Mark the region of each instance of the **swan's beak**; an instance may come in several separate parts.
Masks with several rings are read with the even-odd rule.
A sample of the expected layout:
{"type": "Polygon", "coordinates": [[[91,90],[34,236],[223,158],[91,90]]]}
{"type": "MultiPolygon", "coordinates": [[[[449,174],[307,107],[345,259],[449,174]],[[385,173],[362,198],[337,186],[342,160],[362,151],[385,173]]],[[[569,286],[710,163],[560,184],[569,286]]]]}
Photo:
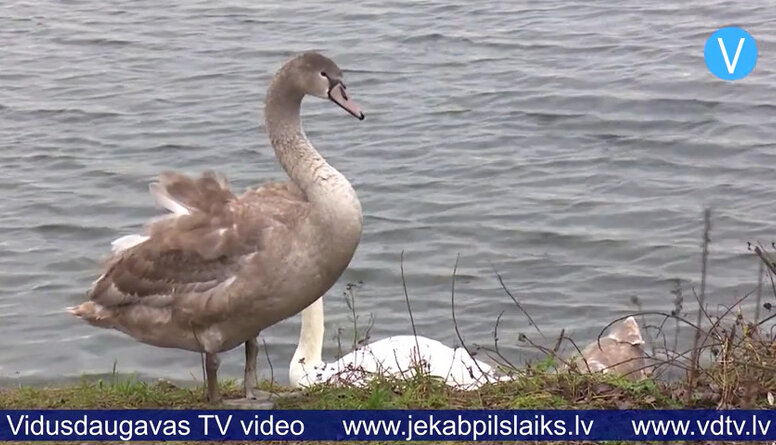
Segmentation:
{"type": "Polygon", "coordinates": [[[328,95],[329,99],[347,111],[352,115],[362,121],[365,117],[358,106],[348,96],[345,91],[345,87],[342,83],[338,83],[329,88],[328,95]]]}

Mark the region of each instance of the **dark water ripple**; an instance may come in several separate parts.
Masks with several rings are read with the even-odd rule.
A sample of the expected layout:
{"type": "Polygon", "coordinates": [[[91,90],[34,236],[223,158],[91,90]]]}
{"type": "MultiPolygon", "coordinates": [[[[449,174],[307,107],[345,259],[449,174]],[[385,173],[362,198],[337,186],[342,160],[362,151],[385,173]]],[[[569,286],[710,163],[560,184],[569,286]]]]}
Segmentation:
{"type": "MultiPolygon", "coordinates": [[[[372,338],[411,331],[400,286],[400,251],[419,332],[454,344],[450,304],[451,274],[457,253],[461,254],[456,282],[456,315],[467,342],[490,344],[495,318],[503,311],[500,346],[517,361],[533,354],[516,340],[520,332],[538,337],[500,288],[494,266],[549,337],[564,329],[579,341],[591,340],[609,320],[632,310],[635,296],[645,309],[668,310],[677,281],[689,296],[698,282],[702,207],[715,206],[709,285],[711,304],[730,304],[754,286],[757,266],[745,242],[772,239],[776,158],[774,113],[776,92],[776,12],[765,2],[548,2],[522,5],[512,2],[368,1],[357,4],[203,0],[90,2],[11,2],[0,4],[0,194],[0,378],[67,379],[85,372],[106,373],[117,359],[119,370],[186,380],[200,375],[197,355],[141,345],[116,332],[93,329],[64,314],[63,308],[82,300],[112,239],[138,230],[155,212],[146,185],[160,170],[173,169],[193,173],[209,168],[224,171],[237,188],[283,177],[262,134],[262,101],[269,78],[285,57],[308,48],[324,51],[346,68],[350,89],[370,117],[362,123],[351,121],[329,105],[312,100],[305,104],[305,126],[312,141],[356,184],[365,212],[365,235],[352,266],[327,298],[327,356],[335,355],[337,327],[349,338],[349,315],[341,295],[347,282],[363,280],[356,303],[364,324],[370,311],[377,316],[372,338]],[[743,25],[758,41],[761,56],[755,72],[745,80],[727,85],[707,73],[701,53],[707,35],[726,22],[743,25]]],[[[293,352],[299,322],[295,317],[263,333],[278,378],[293,352]]],[[[240,376],[241,351],[225,355],[225,374],[240,376]]]]}

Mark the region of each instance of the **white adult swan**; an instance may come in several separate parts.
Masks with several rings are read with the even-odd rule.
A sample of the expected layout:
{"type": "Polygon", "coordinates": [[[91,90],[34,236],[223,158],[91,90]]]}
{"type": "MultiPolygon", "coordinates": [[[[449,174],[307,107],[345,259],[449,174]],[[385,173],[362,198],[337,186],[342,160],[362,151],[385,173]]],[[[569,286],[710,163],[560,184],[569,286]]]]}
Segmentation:
{"type": "Polygon", "coordinates": [[[361,205],[350,182],[326,161],[310,143],[300,125],[300,106],[305,94],[329,99],[360,120],[365,116],[346,94],[341,71],[333,61],[317,53],[305,53],[286,62],[273,78],[266,97],[265,122],[275,154],[292,182],[271,183],[237,196],[231,192],[225,180],[209,172],[196,180],[177,173],[162,173],[159,182],[151,185],[151,192],[161,206],[173,213],[149,223],[146,235],[131,235],[114,241],[114,252],[101,276],[92,284],[87,302],[68,310],[95,326],[120,330],[140,341],[151,345],[205,352],[208,398],[211,403],[221,401],[217,380],[218,354],[246,343],[245,401],[257,400],[255,367],[257,350],[256,338],[260,331],[295,314],[320,298],[335,282],[348,265],[359,242],[362,229],[361,205]]]}
{"type": "Polygon", "coordinates": [[[319,383],[363,385],[371,375],[412,376],[420,364],[425,372],[430,375],[442,378],[447,385],[466,390],[476,389],[487,383],[506,379],[506,376],[498,376],[488,364],[474,359],[461,347],[453,349],[435,340],[419,336],[407,335],[389,337],[358,348],[335,362],[325,364],[322,360],[322,352],[324,333],[324,312],[322,299],[319,299],[302,311],[299,343],[289,366],[289,379],[291,387],[305,387],[319,383]]]}

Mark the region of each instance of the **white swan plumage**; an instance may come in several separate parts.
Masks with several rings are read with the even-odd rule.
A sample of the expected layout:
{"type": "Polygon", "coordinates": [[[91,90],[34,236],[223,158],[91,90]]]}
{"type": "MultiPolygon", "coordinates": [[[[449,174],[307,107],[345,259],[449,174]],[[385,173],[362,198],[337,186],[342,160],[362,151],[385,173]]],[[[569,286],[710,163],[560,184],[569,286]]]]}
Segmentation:
{"type": "Polygon", "coordinates": [[[449,386],[464,390],[478,389],[484,384],[507,379],[507,377],[498,375],[493,367],[483,361],[474,359],[463,347],[451,348],[438,341],[421,336],[407,335],[392,336],[361,346],[334,362],[326,363],[322,359],[323,334],[324,330],[323,313],[323,302],[321,298],[303,310],[299,343],[289,366],[289,382],[292,387],[306,387],[323,383],[362,386],[371,378],[377,375],[410,378],[419,370],[428,375],[440,378],[449,386]]]}

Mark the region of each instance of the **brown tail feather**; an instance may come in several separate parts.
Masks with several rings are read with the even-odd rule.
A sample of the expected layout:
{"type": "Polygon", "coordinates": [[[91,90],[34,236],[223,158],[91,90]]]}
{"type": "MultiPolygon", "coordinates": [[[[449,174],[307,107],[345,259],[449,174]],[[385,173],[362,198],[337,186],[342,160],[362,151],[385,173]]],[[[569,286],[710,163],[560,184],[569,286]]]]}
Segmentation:
{"type": "Polygon", "coordinates": [[[199,178],[193,179],[185,175],[173,172],[165,172],[160,177],[159,186],[171,199],[189,209],[211,214],[220,211],[225,204],[236,197],[230,190],[225,178],[219,176],[213,172],[207,171],[199,178]]]}
{"type": "Polygon", "coordinates": [[[68,307],[67,310],[69,313],[86,321],[90,324],[96,326],[108,328],[112,326],[112,323],[110,313],[101,306],[92,301],[88,301],[77,306],[68,307]]]}

